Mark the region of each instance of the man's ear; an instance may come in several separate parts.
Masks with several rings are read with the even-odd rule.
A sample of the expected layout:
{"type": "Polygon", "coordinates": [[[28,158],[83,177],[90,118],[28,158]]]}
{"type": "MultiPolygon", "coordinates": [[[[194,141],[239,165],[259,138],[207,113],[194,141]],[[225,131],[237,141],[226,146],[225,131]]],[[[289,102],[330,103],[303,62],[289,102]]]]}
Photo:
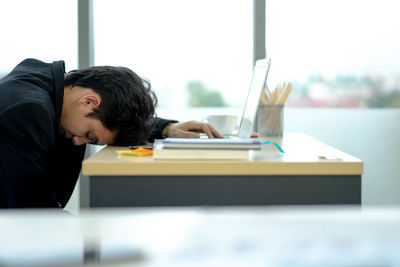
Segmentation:
{"type": "Polygon", "coordinates": [[[100,104],[101,103],[101,99],[100,96],[93,94],[87,94],[80,98],[79,103],[82,106],[91,109],[97,108],[100,104]]]}

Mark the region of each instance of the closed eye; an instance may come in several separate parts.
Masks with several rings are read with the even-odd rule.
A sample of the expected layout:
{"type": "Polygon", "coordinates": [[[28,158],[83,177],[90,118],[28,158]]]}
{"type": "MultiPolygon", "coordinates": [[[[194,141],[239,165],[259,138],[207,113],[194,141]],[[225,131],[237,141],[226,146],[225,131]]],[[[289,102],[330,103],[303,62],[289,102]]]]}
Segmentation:
{"type": "Polygon", "coordinates": [[[90,132],[86,133],[85,137],[90,140],[92,140],[88,143],[93,144],[98,144],[98,140],[97,137],[90,137],[90,132]]]}

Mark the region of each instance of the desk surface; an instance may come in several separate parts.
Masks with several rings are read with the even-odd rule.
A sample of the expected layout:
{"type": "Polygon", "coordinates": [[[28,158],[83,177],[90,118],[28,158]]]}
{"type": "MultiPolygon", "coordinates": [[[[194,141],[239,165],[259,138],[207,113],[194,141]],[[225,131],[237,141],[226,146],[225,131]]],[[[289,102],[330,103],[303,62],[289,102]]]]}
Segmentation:
{"type": "Polygon", "coordinates": [[[363,162],[359,159],[345,153],[304,134],[296,133],[289,133],[280,138],[263,138],[264,141],[270,140],[278,142],[286,153],[282,154],[272,145],[264,145],[261,151],[252,151],[249,160],[239,161],[222,161],[216,160],[210,161],[200,160],[196,161],[172,160],[154,160],[153,157],[143,157],[117,156],[116,150],[128,149],[125,147],[116,147],[110,146],[106,147],[88,159],[83,162],[83,174],[90,176],[95,175],[99,176],[104,175],[361,175],[363,171],[363,162]]]}

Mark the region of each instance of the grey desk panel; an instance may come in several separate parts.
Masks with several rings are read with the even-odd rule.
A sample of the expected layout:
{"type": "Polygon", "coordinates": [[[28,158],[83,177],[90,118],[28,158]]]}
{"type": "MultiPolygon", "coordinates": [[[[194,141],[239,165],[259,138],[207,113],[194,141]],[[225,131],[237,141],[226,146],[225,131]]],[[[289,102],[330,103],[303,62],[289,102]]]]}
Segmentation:
{"type": "Polygon", "coordinates": [[[266,205],[347,204],[361,204],[361,176],[354,175],[346,176],[315,176],[310,176],[94,176],[90,177],[90,207],[119,207],[134,206],[138,207],[155,206],[199,206],[203,205],[220,206],[266,205]]]}

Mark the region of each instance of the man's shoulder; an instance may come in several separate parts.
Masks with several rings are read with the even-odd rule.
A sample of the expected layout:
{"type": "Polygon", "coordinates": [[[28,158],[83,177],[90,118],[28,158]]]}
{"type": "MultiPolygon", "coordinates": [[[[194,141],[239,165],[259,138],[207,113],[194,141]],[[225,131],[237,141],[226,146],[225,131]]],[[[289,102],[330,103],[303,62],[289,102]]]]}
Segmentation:
{"type": "Polygon", "coordinates": [[[46,63],[40,60],[32,58],[28,58],[23,60],[14,67],[11,71],[5,78],[4,80],[11,79],[9,78],[14,78],[15,76],[19,76],[25,74],[39,73],[41,72],[50,73],[52,64],[50,63],[46,63]]]}
{"type": "Polygon", "coordinates": [[[46,63],[38,59],[32,58],[27,58],[20,62],[15,68],[15,69],[28,68],[46,67],[52,66],[51,65],[51,63],[46,63]]]}
{"type": "Polygon", "coordinates": [[[27,58],[20,62],[15,68],[16,70],[20,69],[24,69],[29,68],[27,69],[33,70],[43,68],[52,68],[53,64],[57,63],[61,63],[61,67],[63,70],[64,66],[64,62],[63,60],[59,60],[48,63],[34,58],[27,58]]]}
{"type": "Polygon", "coordinates": [[[51,63],[47,63],[37,59],[31,58],[27,58],[19,63],[17,66],[15,66],[11,72],[1,80],[0,85],[3,83],[10,83],[20,80],[37,85],[41,87],[46,87],[46,88],[54,86],[54,69],[56,69],[58,75],[59,72],[64,73],[64,61],[56,61],[51,63]],[[53,68],[53,65],[58,67],[53,68]]]}
{"type": "Polygon", "coordinates": [[[54,84],[53,76],[51,72],[51,68],[40,69],[37,64],[40,64],[38,60],[32,59],[27,59],[22,62],[10,73],[6,77],[0,81],[0,112],[11,105],[22,103],[27,103],[28,105],[30,100],[36,103],[40,102],[48,106],[51,102],[51,97],[50,95],[51,89],[54,84]]]}

